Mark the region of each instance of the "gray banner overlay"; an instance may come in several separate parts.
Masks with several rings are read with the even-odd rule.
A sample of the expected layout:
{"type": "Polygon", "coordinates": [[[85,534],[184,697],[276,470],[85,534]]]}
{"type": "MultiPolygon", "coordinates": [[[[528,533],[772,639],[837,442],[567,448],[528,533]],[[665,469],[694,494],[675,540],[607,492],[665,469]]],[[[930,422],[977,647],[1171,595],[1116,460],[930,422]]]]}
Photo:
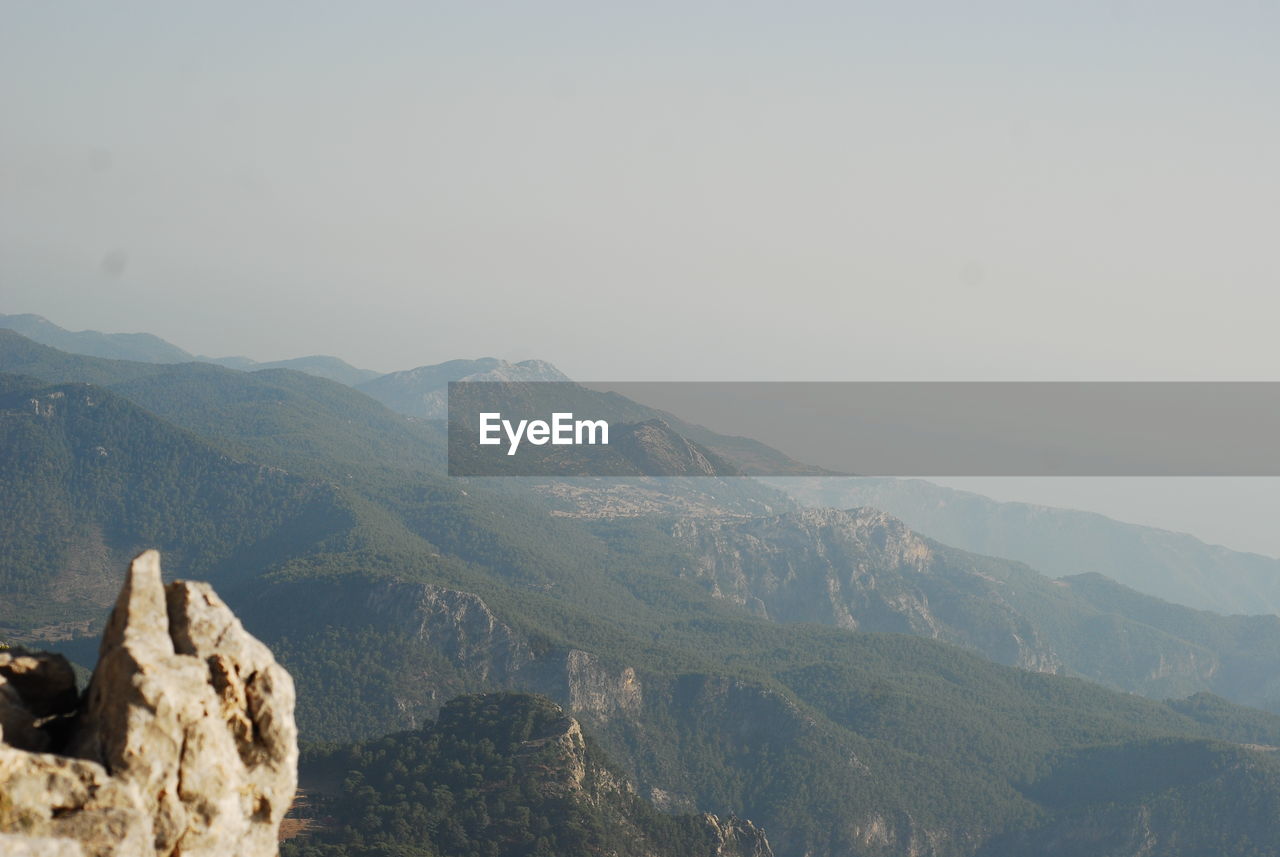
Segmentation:
{"type": "Polygon", "coordinates": [[[449,384],[449,456],[452,475],[720,476],[819,473],[897,476],[1280,476],[1280,382],[680,382],[502,383],[456,382],[449,384]],[[602,443],[601,421],[608,424],[608,443],[602,443]]]}

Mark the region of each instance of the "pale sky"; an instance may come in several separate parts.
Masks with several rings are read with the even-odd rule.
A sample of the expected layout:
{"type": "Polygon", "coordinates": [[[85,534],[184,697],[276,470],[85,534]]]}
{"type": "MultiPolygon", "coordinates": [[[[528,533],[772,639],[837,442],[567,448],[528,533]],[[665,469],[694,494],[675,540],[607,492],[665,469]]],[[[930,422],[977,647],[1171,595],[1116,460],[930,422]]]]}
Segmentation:
{"type": "Polygon", "coordinates": [[[0,312],[36,312],[67,328],[154,332],[196,353],[274,359],[325,352],[380,371],[475,356],[549,359],[575,378],[747,380],[1278,379],[1280,273],[1275,226],[1280,222],[1280,4],[1266,2],[892,3],[68,3],[0,4],[0,312]]]}

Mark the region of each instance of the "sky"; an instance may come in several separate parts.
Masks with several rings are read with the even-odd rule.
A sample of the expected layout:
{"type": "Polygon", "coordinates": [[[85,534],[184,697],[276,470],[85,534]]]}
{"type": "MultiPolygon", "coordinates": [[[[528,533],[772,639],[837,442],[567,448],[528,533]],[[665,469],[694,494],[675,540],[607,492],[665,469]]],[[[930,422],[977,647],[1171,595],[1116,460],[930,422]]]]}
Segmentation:
{"type": "Polygon", "coordinates": [[[548,359],[575,378],[640,380],[1277,380],[1280,266],[1274,233],[1280,218],[1280,5],[1262,2],[896,3],[429,3],[188,4],[67,2],[0,5],[0,313],[36,312],[69,329],[152,332],[197,353],[275,359],[325,352],[380,371],[477,356],[548,359]]]}

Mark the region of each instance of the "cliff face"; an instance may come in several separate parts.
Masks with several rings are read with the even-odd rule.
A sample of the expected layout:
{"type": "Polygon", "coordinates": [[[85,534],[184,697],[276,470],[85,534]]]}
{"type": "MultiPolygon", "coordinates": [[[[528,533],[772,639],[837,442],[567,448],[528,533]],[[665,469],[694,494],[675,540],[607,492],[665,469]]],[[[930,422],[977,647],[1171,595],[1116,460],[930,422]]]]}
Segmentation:
{"type": "Polygon", "coordinates": [[[483,682],[504,683],[535,660],[528,644],[508,626],[500,621],[484,602],[474,594],[423,583],[388,581],[372,586],[361,608],[365,616],[378,625],[397,630],[434,649],[447,658],[460,670],[483,682]]]}
{"type": "Polygon", "coordinates": [[[0,785],[0,855],[31,853],[119,857],[227,855],[254,857],[276,854],[276,832],[295,792],[297,756],[293,684],[265,646],[251,636],[207,584],[180,581],[162,585],[158,553],[150,550],[134,560],[102,638],[98,666],[82,699],[77,696],[69,664],[58,655],[0,652],[0,785]]]}
{"type": "Polygon", "coordinates": [[[785,622],[818,622],[850,629],[912,633],[975,649],[998,662],[1042,672],[1060,672],[1062,662],[1033,625],[1007,601],[1007,582],[957,562],[890,516],[871,509],[811,509],[789,514],[743,520],[684,520],[677,525],[674,534],[694,551],[699,563],[690,571],[717,596],[733,602],[759,616],[785,622]]]}

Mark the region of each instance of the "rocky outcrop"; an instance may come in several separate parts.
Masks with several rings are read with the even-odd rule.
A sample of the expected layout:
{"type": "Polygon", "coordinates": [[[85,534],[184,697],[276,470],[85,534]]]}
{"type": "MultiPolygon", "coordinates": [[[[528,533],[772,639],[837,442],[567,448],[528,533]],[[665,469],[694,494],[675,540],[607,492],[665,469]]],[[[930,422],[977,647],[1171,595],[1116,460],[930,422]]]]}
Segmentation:
{"type": "Polygon", "coordinates": [[[737,604],[755,615],[783,622],[818,622],[848,629],[909,633],[976,649],[995,661],[1036,671],[1060,672],[1062,660],[1041,636],[1036,627],[1007,600],[1011,584],[909,530],[902,522],[874,509],[809,509],[794,513],[753,519],[685,520],[675,525],[674,535],[693,550],[698,562],[688,573],[704,582],[714,596],[737,604]]]}
{"type": "Polygon", "coordinates": [[[723,820],[710,813],[703,813],[702,818],[714,839],[714,853],[723,857],[773,857],[773,853],[763,830],[751,822],[732,815],[723,820]]]}
{"type": "Polygon", "coordinates": [[[565,672],[569,707],[571,711],[589,713],[605,721],[613,714],[636,715],[642,703],[641,684],[633,667],[626,667],[616,674],[605,667],[597,656],[587,652],[575,649],[568,652],[565,659],[565,672]]]}
{"type": "Polygon", "coordinates": [[[388,581],[373,585],[363,605],[366,613],[377,625],[401,631],[439,651],[460,669],[483,682],[504,683],[533,660],[529,645],[511,628],[499,620],[481,598],[473,594],[424,583],[401,581],[388,581]]]}
{"type": "Polygon", "coordinates": [[[151,550],[135,558],[103,635],[97,669],[83,698],[77,699],[69,665],[58,655],[11,652],[0,658],[0,710],[4,726],[0,760],[0,855],[78,853],[91,857],[195,857],[275,855],[278,826],[293,797],[296,783],[297,750],[292,680],[264,646],[251,636],[207,584],[179,581],[163,586],[158,554],[151,550]],[[58,840],[60,850],[39,850],[46,840],[58,840]]]}

